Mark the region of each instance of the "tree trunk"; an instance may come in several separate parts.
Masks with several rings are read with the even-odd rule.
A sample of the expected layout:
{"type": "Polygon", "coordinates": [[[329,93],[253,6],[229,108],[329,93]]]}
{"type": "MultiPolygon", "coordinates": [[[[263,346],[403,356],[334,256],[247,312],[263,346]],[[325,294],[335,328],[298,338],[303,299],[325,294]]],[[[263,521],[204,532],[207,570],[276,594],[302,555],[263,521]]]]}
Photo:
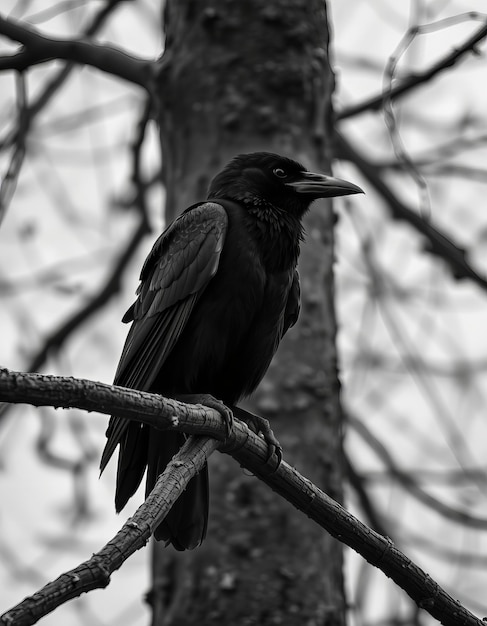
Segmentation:
{"type": "MultiPolygon", "coordinates": [[[[327,171],[330,157],[325,137],[331,118],[331,99],[334,83],[329,61],[329,32],[325,2],[318,0],[274,0],[270,2],[225,0],[167,1],[165,12],[166,41],[159,86],[161,139],[167,196],[168,221],[193,202],[204,199],[209,179],[236,153],[264,150],[286,154],[317,170],[327,171]]],[[[345,624],[345,606],[342,575],[342,546],[253,477],[243,472],[231,458],[218,454],[210,459],[210,520],[207,540],[197,551],[181,553],[154,543],[152,592],[153,624],[316,624],[339,625],[345,624]]],[[[268,417],[284,449],[285,458],[337,500],[342,500],[342,432],[335,344],[336,328],[333,301],[333,216],[329,202],[315,203],[306,222],[308,235],[300,259],[303,307],[299,324],[289,332],[252,402],[255,412],[268,417]]]]}

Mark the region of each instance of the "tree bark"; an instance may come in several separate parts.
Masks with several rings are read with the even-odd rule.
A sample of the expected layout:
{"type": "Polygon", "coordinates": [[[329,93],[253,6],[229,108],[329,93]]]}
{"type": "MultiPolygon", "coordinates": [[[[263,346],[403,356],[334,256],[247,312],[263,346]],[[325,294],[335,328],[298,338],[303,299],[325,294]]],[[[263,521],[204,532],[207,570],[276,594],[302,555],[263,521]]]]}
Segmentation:
{"type": "MultiPolygon", "coordinates": [[[[159,118],[167,198],[166,213],[168,221],[192,203],[205,198],[209,179],[236,153],[264,150],[285,154],[303,162],[309,169],[328,170],[331,155],[325,139],[332,116],[333,75],[329,62],[329,30],[325,3],[321,0],[275,0],[271,2],[219,0],[180,1],[167,0],[165,12],[166,47],[161,66],[159,89],[159,118]]],[[[154,543],[153,562],[153,588],[148,596],[153,608],[153,624],[311,624],[344,625],[345,617],[341,546],[331,537],[323,539],[320,529],[221,454],[210,458],[210,516],[208,536],[203,546],[192,552],[179,553],[154,543]]],[[[251,405],[256,412],[269,418],[287,459],[334,498],[342,501],[342,428],[335,342],[336,330],[333,296],[333,216],[329,202],[315,203],[306,222],[307,240],[303,245],[300,263],[303,307],[299,324],[289,332],[251,405]]]]}

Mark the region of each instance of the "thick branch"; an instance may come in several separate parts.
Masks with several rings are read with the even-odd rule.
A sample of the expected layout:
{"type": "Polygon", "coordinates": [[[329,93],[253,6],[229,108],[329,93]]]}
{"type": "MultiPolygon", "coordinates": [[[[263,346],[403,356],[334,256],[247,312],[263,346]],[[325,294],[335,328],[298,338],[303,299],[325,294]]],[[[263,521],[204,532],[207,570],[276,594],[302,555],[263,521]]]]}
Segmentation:
{"type": "Polygon", "coordinates": [[[358,115],[367,111],[375,111],[381,109],[386,99],[393,100],[432,80],[436,75],[447,69],[454,66],[467,53],[476,51],[476,45],[487,36],[487,23],[484,23],[471,37],[466,40],[464,44],[456,48],[450,53],[423,72],[410,75],[401,80],[392,89],[385,91],[362,102],[345,108],[335,116],[337,120],[341,120],[358,115]]]}
{"type": "Polygon", "coordinates": [[[102,45],[75,39],[58,39],[41,35],[37,30],[18,21],[0,16],[0,34],[23,44],[23,48],[20,52],[0,58],[0,70],[13,70],[22,71],[33,65],[54,59],[62,59],[94,67],[100,70],[151,90],[155,67],[155,63],[150,60],[139,59],[112,46],[102,45]]]}
{"type": "Polygon", "coordinates": [[[94,411],[109,415],[113,414],[123,418],[137,420],[154,427],[163,429],[172,428],[191,434],[205,434],[222,439],[226,438],[222,433],[222,418],[215,410],[199,405],[190,405],[154,394],[84,379],[37,374],[21,373],[1,368],[0,373],[0,402],[17,403],[26,403],[36,406],[51,406],[57,408],[78,408],[89,412],[94,411]]]}
{"type": "MultiPolygon", "coordinates": [[[[420,606],[446,626],[480,626],[484,623],[465,609],[414,563],[398,550],[390,540],[378,534],[366,526],[284,461],[276,468],[276,456],[269,462],[267,446],[263,439],[250,432],[246,425],[236,419],[232,433],[220,447],[220,451],[228,453],[246,468],[335,537],[361,554],[366,560],[380,569],[393,580],[420,606]]],[[[137,419],[147,421],[147,416],[153,419],[159,406],[170,416],[161,417],[161,426],[189,432],[189,424],[196,431],[215,434],[213,417],[219,421],[219,434],[223,438],[226,428],[219,414],[210,409],[198,408],[190,405],[179,415],[180,403],[164,399],[159,396],[82,380],[34,374],[22,374],[3,369],[0,373],[0,400],[15,402],[29,402],[35,405],[69,406],[127,417],[137,415],[137,419]]],[[[78,593],[73,592],[78,582],[71,576],[70,599],[86,589],[80,588],[78,593]]],[[[2,619],[2,624],[12,624],[8,612],[2,619]]],[[[144,533],[142,538],[138,539],[138,548],[145,544],[146,538],[144,533]]]]}

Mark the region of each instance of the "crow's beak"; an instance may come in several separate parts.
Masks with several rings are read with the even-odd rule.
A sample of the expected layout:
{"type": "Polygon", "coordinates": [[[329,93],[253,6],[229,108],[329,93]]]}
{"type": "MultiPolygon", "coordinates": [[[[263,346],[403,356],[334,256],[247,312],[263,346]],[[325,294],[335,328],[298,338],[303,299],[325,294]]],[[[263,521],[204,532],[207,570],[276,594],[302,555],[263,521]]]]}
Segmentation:
{"type": "Polygon", "coordinates": [[[315,197],[316,198],[334,197],[359,193],[364,193],[362,189],[356,185],[345,180],[325,175],[309,172],[302,172],[298,180],[291,182],[285,183],[288,187],[292,187],[297,193],[315,197]]]}

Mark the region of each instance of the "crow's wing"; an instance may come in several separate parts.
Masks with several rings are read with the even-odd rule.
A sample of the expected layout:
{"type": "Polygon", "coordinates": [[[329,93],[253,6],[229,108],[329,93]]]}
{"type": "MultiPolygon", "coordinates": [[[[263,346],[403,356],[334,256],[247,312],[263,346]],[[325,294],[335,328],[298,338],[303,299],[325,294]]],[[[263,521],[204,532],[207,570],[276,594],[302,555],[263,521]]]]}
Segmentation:
{"type": "MultiPolygon", "coordinates": [[[[158,373],[177,341],[187,322],[197,300],[217,271],[227,229],[228,220],[226,211],[221,205],[214,202],[206,202],[189,208],[167,228],[155,243],[142,268],[136,301],[129,309],[123,318],[124,322],[132,322],[123,350],[113,384],[141,390],[149,390],[158,373]]],[[[129,421],[112,416],[107,431],[107,441],[100,464],[102,472],[128,427],[129,421]]],[[[125,455],[128,461],[131,455],[125,455]]]]}

